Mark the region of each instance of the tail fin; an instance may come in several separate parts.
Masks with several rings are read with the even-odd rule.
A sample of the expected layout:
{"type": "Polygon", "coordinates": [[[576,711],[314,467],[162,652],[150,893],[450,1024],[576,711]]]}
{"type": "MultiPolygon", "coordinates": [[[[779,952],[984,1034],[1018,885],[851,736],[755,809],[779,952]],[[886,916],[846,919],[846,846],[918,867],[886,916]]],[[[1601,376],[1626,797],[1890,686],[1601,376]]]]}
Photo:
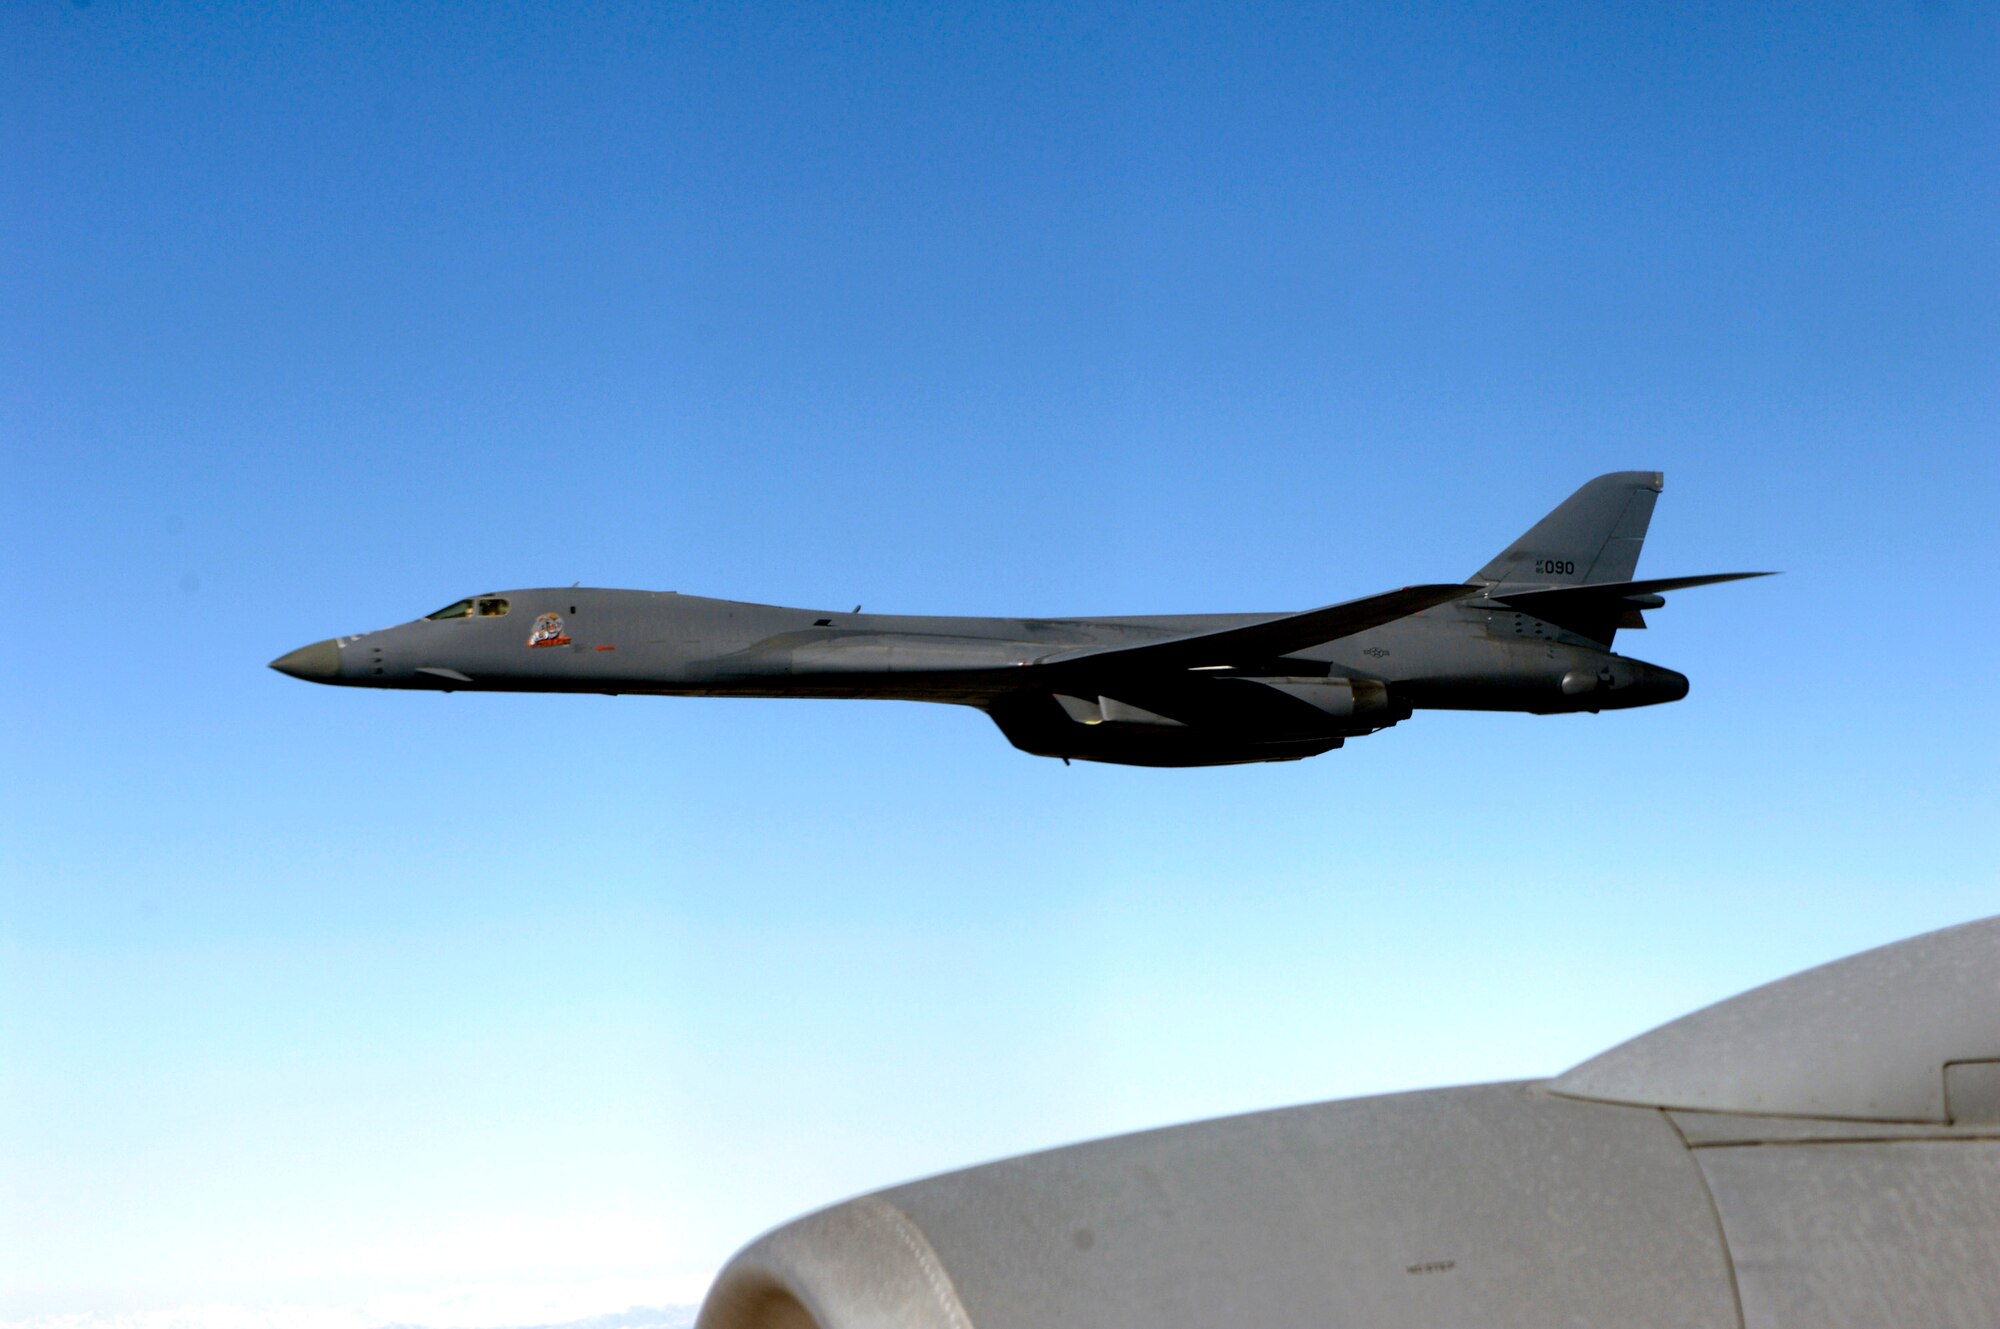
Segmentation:
{"type": "Polygon", "coordinates": [[[1477,573],[1471,581],[1487,584],[1577,585],[1631,581],[1663,479],[1662,473],[1633,471],[1608,474],[1589,481],[1477,573]]]}

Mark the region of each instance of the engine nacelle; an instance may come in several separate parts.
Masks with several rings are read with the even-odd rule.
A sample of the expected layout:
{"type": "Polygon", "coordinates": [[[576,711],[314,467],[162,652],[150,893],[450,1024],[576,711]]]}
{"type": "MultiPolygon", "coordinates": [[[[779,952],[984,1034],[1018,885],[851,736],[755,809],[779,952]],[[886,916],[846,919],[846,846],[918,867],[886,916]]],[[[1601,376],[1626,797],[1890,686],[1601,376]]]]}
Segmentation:
{"type": "MultiPolygon", "coordinates": [[[[1358,736],[1409,718],[1410,708],[1394,704],[1386,685],[1378,681],[1337,677],[1242,676],[1219,679],[1209,685],[1215,696],[1205,699],[1191,698],[1195,709],[1189,713],[1216,717],[1218,710],[1243,733],[1264,733],[1273,730],[1310,732],[1319,735],[1358,736]],[[1308,708],[1306,712],[1272,701],[1269,692],[1308,708]]],[[[1132,724],[1164,728],[1188,728],[1191,721],[1170,717],[1120,698],[1105,695],[1087,698],[1058,694],[1055,699],[1072,721],[1085,725],[1132,724]]]]}
{"type": "Polygon", "coordinates": [[[1820,967],[1684,1017],[1547,1081],[1484,1085],[1319,1104],[1144,1132],[991,1163],[850,1200],[767,1233],[730,1261],[701,1311],[697,1329],[1431,1329],[1447,1326],[1617,1326],[1621,1329],[1939,1329],[2000,1323],[2000,917],[1944,930],[1820,967]]]}
{"type": "Polygon", "coordinates": [[[1408,717],[1411,710],[1378,681],[1331,677],[1231,676],[1206,678],[1196,684],[1137,681],[1128,695],[1018,694],[987,707],[1009,741],[1024,751],[1049,757],[1149,766],[1193,766],[1295,760],[1340,747],[1346,738],[1370,734],[1408,717]]]}
{"type": "Polygon", "coordinates": [[[1411,712],[1407,706],[1397,708],[1386,685],[1378,681],[1337,677],[1259,677],[1236,680],[1268,688],[1305,705],[1333,720],[1359,722],[1337,726],[1342,734],[1355,735],[1369,733],[1407,718],[1411,712]]]}

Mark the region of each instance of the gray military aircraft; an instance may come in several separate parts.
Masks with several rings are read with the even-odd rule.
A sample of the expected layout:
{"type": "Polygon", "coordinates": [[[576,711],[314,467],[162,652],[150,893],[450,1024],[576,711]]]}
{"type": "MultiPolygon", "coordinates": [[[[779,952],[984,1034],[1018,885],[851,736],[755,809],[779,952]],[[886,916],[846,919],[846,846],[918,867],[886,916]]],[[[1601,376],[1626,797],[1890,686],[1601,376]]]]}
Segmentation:
{"type": "Polygon", "coordinates": [[[1663,606],[1663,592],[1769,574],[1759,572],[1632,580],[1663,476],[1655,472],[1616,472],[1588,482],[1465,583],[1418,585],[1298,613],[1062,619],[915,617],[790,608],[658,592],[570,587],[495,592],[461,600],[410,624],[310,644],[270,663],[289,676],[327,684],[420,690],[890,699],[970,705],[986,711],[1016,748],[1041,756],[1149,766],[1217,765],[1308,758],[1400,722],[1419,708],[1563,713],[1634,707],[1678,700],[1688,692],[1684,675],[1612,652],[1617,630],[1644,627],[1643,610],[1663,606]]]}

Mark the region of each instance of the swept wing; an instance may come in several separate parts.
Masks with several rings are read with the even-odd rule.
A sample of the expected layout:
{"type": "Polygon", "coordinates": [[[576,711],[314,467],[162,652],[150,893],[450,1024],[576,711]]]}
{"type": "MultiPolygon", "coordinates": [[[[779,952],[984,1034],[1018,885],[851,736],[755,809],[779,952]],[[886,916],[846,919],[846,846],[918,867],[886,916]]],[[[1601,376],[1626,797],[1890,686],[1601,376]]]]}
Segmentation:
{"type": "Polygon", "coordinates": [[[1458,584],[1430,584],[1409,587],[1240,627],[1132,646],[1082,649],[1046,656],[1035,662],[1035,667],[1080,672],[1114,669],[1124,673],[1211,668],[1263,663],[1312,646],[1349,636],[1479,592],[1480,587],[1458,584]]]}

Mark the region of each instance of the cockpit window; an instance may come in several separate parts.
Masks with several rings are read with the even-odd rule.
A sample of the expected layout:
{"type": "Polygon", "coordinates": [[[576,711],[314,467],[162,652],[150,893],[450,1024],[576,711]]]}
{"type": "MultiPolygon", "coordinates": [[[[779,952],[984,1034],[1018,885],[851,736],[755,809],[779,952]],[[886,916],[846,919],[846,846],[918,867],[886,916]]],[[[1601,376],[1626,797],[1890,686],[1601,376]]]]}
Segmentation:
{"type": "Polygon", "coordinates": [[[431,614],[426,616],[428,620],[440,620],[467,617],[470,613],[474,605],[474,600],[466,599],[457,602],[431,614]]]}
{"type": "Polygon", "coordinates": [[[497,617],[506,615],[510,607],[509,601],[503,598],[493,597],[481,597],[475,601],[475,615],[481,617],[497,617]]]}

